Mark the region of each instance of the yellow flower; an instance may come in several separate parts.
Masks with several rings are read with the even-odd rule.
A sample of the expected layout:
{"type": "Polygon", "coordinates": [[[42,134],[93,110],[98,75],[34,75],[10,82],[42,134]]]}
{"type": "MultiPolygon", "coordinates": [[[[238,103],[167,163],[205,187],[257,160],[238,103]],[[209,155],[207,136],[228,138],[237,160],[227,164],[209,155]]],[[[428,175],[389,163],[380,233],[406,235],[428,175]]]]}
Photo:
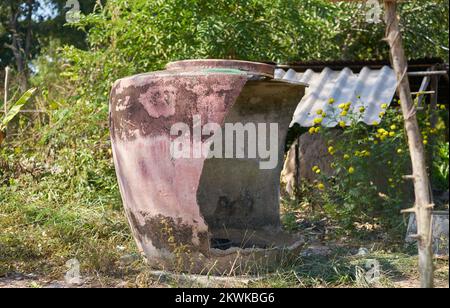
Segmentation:
{"type": "Polygon", "coordinates": [[[359,110],[361,113],[365,112],[365,107],[360,107],[359,110]]]}
{"type": "Polygon", "coordinates": [[[386,112],[380,112],[379,115],[380,118],[384,117],[385,113],[386,112]]]}
{"type": "Polygon", "coordinates": [[[315,129],[316,128],[312,127],[309,129],[309,132],[312,136],[315,132],[315,129]]]}
{"type": "Polygon", "coordinates": [[[312,169],[313,172],[317,172],[315,171],[319,169],[319,167],[317,166],[313,166],[312,169]]]}
{"type": "Polygon", "coordinates": [[[387,109],[388,108],[388,104],[385,103],[381,105],[382,110],[383,109],[387,109]]]}
{"type": "Polygon", "coordinates": [[[320,174],[321,173],[321,169],[317,169],[315,172],[316,174],[320,174]]]}
{"type": "Polygon", "coordinates": [[[368,157],[372,154],[368,151],[366,150],[365,150],[363,151],[362,151],[361,155],[368,157]]]}
{"type": "Polygon", "coordinates": [[[336,154],[335,153],[335,150],[333,146],[331,146],[328,148],[328,152],[332,155],[336,154]]]}
{"type": "Polygon", "coordinates": [[[389,136],[392,137],[396,136],[395,135],[395,132],[391,131],[390,133],[389,131],[389,136]]]}
{"type": "Polygon", "coordinates": [[[396,130],[397,128],[398,127],[394,124],[390,126],[391,131],[392,130],[396,130]]]}
{"type": "Polygon", "coordinates": [[[335,102],[334,98],[330,98],[328,101],[328,102],[330,105],[334,103],[335,102]]]}
{"type": "Polygon", "coordinates": [[[438,107],[442,110],[446,110],[446,106],[442,104],[443,105],[441,105],[438,107]]]}
{"type": "Polygon", "coordinates": [[[318,118],[314,119],[314,124],[321,124],[323,120],[323,118],[318,118]]]}
{"type": "Polygon", "coordinates": [[[426,145],[428,144],[428,140],[424,139],[426,140],[423,140],[423,144],[426,145]]]}
{"type": "Polygon", "coordinates": [[[344,110],[340,113],[341,116],[345,116],[349,113],[345,110],[344,110]]]}
{"type": "Polygon", "coordinates": [[[345,128],[346,127],[346,123],[344,121],[340,121],[339,124],[340,127],[345,128]]]}
{"type": "Polygon", "coordinates": [[[324,190],[325,189],[325,185],[323,183],[319,183],[318,182],[317,187],[319,190],[324,190]]]}
{"type": "Polygon", "coordinates": [[[342,157],[347,160],[350,159],[350,155],[346,154],[342,157]]]}
{"type": "Polygon", "coordinates": [[[323,111],[322,109],[319,109],[315,112],[319,115],[322,115],[323,111]]]}
{"type": "Polygon", "coordinates": [[[390,178],[387,180],[391,183],[394,181],[392,180],[394,179],[390,178]]]}
{"type": "Polygon", "coordinates": [[[399,154],[403,153],[403,150],[401,149],[397,149],[397,153],[399,154]]]}
{"type": "Polygon", "coordinates": [[[375,121],[371,124],[374,126],[378,126],[379,124],[379,122],[377,121],[375,121]]]}
{"type": "Polygon", "coordinates": [[[345,109],[346,107],[346,105],[342,103],[343,104],[339,104],[338,107],[340,109],[345,109]]]}
{"type": "Polygon", "coordinates": [[[355,171],[354,167],[350,167],[348,170],[349,174],[353,174],[355,171]]]}
{"type": "Polygon", "coordinates": [[[319,133],[321,131],[321,127],[320,126],[315,128],[315,133],[319,133]]]}

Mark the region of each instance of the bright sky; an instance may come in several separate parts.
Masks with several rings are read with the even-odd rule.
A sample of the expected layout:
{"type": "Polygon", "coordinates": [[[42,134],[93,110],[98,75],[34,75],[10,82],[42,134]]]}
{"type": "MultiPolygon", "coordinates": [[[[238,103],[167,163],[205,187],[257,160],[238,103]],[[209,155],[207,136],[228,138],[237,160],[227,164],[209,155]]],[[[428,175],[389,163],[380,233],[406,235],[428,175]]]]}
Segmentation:
{"type": "Polygon", "coordinates": [[[43,16],[45,19],[52,18],[56,17],[56,13],[54,7],[49,3],[45,0],[37,0],[37,1],[40,5],[38,11],[38,15],[43,16]]]}

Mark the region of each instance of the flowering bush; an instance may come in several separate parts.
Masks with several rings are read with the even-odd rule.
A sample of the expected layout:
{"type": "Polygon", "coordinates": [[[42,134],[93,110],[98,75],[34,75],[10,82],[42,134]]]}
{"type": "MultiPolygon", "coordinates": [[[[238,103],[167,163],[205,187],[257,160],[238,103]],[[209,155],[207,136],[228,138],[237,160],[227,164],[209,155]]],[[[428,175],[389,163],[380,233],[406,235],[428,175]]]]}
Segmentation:
{"type": "MultiPolygon", "coordinates": [[[[328,151],[332,158],[330,163],[334,174],[323,174],[319,166],[315,166],[311,169],[318,176],[314,186],[315,203],[319,197],[323,212],[326,216],[333,219],[347,229],[365,229],[371,231],[379,229],[394,231],[401,231],[393,234],[402,234],[404,227],[403,218],[399,211],[403,208],[411,207],[414,198],[412,183],[404,181],[403,176],[411,173],[408,146],[403,126],[403,117],[398,106],[398,102],[394,100],[393,107],[388,108],[388,104],[382,104],[379,116],[382,121],[373,123],[369,126],[361,122],[368,107],[362,101],[342,103],[326,112],[322,110],[313,111],[318,115],[314,122],[315,126],[309,129],[309,134],[321,134],[327,142],[328,151]],[[340,133],[336,138],[335,128],[325,128],[320,126],[324,122],[337,124],[340,133]]],[[[427,113],[419,113],[419,119],[422,129],[423,141],[428,151],[433,151],[438,144],[442,147],[442,138],[440,133],[446,125],[439,124],[434,127],[430,122],[427,113]],[[432,146],[428,140],[434,140],[432,146]]],[[[329,105],[336,104],[334,99],[329,99],[329,105]]],[[[448,162],[447,164],[447,179],[448,177],[448,162]]],[[[445,167],[443,173],[445,178],[445,167]]]]}

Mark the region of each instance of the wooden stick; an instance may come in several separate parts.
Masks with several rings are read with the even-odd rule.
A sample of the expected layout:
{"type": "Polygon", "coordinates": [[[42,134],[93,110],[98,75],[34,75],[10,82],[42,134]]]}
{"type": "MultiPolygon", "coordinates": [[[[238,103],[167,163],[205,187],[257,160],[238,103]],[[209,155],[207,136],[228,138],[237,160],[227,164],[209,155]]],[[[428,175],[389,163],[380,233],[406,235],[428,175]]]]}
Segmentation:
{"type": "Polygon", "coordinates": [[[8,111],[7,107],[8,97],[8,90],[9,76],[10,68],[7,66],[5,69],[5,74],[4,91],[4,114],[6,115],[8,111]]]}
{"type": "MultiPolygon", "coordinates": [[[[431,89],[434,93],[430,97],[430,104],[428,108],[429,110],[430,128],[435,129],[437,124],[438,118],[437,108],[438,102],[438,90],[439,76],[435,75],[437,76],[432,76],[431,81],[431,89]]],[[[433,178],[433,170],[432,165],[434,157],[433,148],[435,141],[434,135],[430,133],[428,142],[429,144],[429,149],[427,157],[427,160],[429,167],[428,173],[430,178],[433,178]]]]}
{"type": "MultiPolygon", "coordinates": [[[[397,2],[393,0],[384,0],[387,27],[386,30],[386,40],[390,46],[391,62],[397,76],[398,84],[398,90],[401,102],[401,107],[404,118],[405,129],[407,134],[410,153],[411,157],[414,180],[415,202],[418,236],[419,267],[421,288],[432,288],[434,271],[433,264],[432,241],[432,218],[431,197],[429,187],[429,180],[427,172],[426,165],[423,141],[420,132],[416,114],[416,110],[412,99],[410,87],[407,75],[407,63],[404,50],[397,12],[397,2]]],[[[425,72],[429,74],[432,72],[425,72]]]]}
{"type": "MultiPolygon", "coordinates": [[[[424,95],[420,93],[423,92],[428,88],[431,78],[430,76],[425,76],[421,84],[419,91],[416,93],[413,92],[412,95],[420,94],[418,98],[417,106],[420,107],[422,107],[422,103],[424,98],[424,95]]],[[[430,68],[426,71],[432,71],[435,69],[434,66],[430,68]]]]}
{"type": "Polygon", "coordinates": [[[295,196],[297,200],[301,200],[300,191],[300,136],[296,139],[295,144],[295,185],[294,183],[295,191],[294,189],[295,196]]]}
{"type": "MultiPolygon", "coordinates": [[[[48,113],[48,111],[44,110],[23,110],[19,111],[19,113],[48,113]]],[[[0,113],[5,113],[5,111],[0,110],[0,113]]]]}
{"type": "Polygon", "coordinates": [[[409,71],[408,76],[417,76],[421,77],[426,76],[443,75],[448,75],[448,72],[446,71],[423,71],[421,72],[410,72],[409,71]]]}
{"type": "Polygon", "coordinates": [[[430,120],[431,128],[435,128],[437,124],[438,119],[437,108],[438,102],[439,76],[433,76],[431,80],[431,92],[433,92],[431,98],[429,109],[430,109],[430,120]]]}
{"type": "MultiPolygon", "coordinates": [[[[420,91],[418,92],[412,92],[411,95],[421,95],[419,96],[434,94],[436,93],[433,91],[420,91]]],[[[421,103],[417,104],[420,106],[421,106],[421,103]]]]}

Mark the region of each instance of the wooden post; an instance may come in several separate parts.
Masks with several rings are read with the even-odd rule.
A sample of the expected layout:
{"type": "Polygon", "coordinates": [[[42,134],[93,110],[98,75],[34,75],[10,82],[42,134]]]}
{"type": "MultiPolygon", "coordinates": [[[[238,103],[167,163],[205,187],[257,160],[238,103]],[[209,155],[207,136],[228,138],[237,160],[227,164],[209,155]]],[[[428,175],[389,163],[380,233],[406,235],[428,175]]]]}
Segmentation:
{"type": "Polygon", "coordinates": [[[432,210],[431,197],[423,142],[420,131],[416,115],[416,109],[412,100],[409,82],[407,75],[407,63],[404,51],[397,13],[397,1],[393,0],[385,0],[385,18],[387,24],[385,41],[386,40],[390,46],[391,62],[397,76],[398,84],[398,92],[400,97],[402,110],[412,164],[414,188],[415,192],[415,207],[404,212],[413,212],[416,214],[418,234],[414,237],[418,240],[419,268],[422,288],[433,288],[433,270],[432,235],[432,210]]]}
{"type": "Polygon", "coordinates": [[[431,128],[435,128],[437,124],[438,120],[437,107],[438,103],[439,85],[439,76],[432,76],[431,83],[431,89],[433,93],[431,94],[429,111],[430,115],[430,120],[431,128]]]}
{"type": "MultiPolygon", "coordinates": [[[[439,76],[431,76],[431,89],[434,93],[430,97],[430,103],[428,113],[429,111],[430,127],[431,129],[435,129],[437,125],[438,119],[437,104],[438,106],[438,90],[439,76]]],[[[431,134],[428,141],[429,143],[429,151],[427,157],[427,161],[429,168],[429,176],[431,179],[433,175],[432,172],[432,165],[434,157],[434,151],[435,139],[433,134],[431,134]]]]}
{"type": "Polygon", "coordinates": [[[8,96],[8,92],[9,74],[10,70],[8,66],[5,69],[5,74],[4,91],[4,115],[6,116],[8,110],[7,109],[8,96]]]}
{"type": "MultiPolygon", "coordinates": [[[[4,92],[4,115],[6,118],[7,113],[8,91],[9,76],[9,72],[10,70],[8,66],[5,69],[5,73],[4,92]]],[[[5,138],[5,132],[3,132],[0,128],[0,146],[5,138]]]]}
{"type": "Polygon", "coordinates": [[[295,197],[297,202],[300,202],[301,195],[300,192],[300,136],[296,139],[295,144],[295,191],[294,189],[295,197]]]}

